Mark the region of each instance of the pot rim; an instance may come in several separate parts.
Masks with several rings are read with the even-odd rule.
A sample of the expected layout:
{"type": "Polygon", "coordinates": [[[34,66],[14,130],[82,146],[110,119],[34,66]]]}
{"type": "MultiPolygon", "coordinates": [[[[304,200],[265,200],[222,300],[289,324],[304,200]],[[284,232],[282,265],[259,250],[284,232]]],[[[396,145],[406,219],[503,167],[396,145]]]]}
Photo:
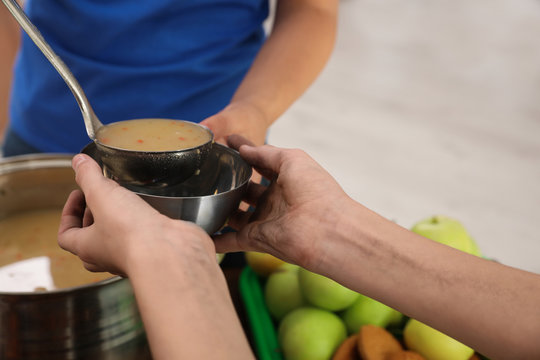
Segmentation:
{"type": "Polygon", "coordinates": [[[58,289],[42,291],[25,291],[27,292],[20,291],[16,292],[0,291],[0,297],[6,297],[13,296],[22,297],[20,296],[29,297],[37,297],[35,296],[43,297],[52,296],[62,294],[70,293],[74,293],[86,290],[90,288],[98,288],[109,284],[118,282],[123,280],[127,280],[127,278],[124,278],[117,275],[112,275],[112,277],[96,282],[75,286],[58,289]]]}
{"type": "Polygon", "coordinates": [[[59,153],[57,154],[53,153],[37,153],[35,154],[29,154],[4,157],[0,157],[0,175],[6,174],[23,170],[32,170],[46,168],[55,168],[62,167],[71,168],[71,160],[75,154],[59,153]]]}

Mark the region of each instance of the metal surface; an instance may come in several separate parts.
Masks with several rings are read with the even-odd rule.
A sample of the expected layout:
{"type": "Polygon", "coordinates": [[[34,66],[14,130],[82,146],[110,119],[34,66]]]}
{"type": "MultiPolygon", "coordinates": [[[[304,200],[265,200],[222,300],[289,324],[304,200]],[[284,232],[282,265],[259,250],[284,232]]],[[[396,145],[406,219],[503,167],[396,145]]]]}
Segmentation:
{"type": "MultiPolygon", "coordinates": [[[[158,152],[147,152],[124,150],[107,146],[96,141],[92,151],[98,151],[106,175],[125,186],[165,187],[178,184],[190,177],[197,171],[204,162],[210,151],[213,145],[213,133],[204,125],[189,123],[198,126],[210,135],[207,142],[199,146],[181,150],[158,152]]],[[[82,152],[87,151],[88,145],[82,152]]]]}
{"type": "Polygon", "coordinates": [[[1,0],[22,28],[50,62],[62,77],[72,92],[80,108],[85,124],[86,130],[90,139],[95,140],[97,130],[103,125],[95,114],[82,88],[67,66],[53,50],[45,40],[39,31],[31,22],[20,7],[16,0],[1,0]]]}
{"type": "MultiPolygon", "coordinates": [[[[107,360],[126,359],[151,359],[149,349],[131,286],[128,280],[117,277],[93,284],[54,291],[35,293],[18,293],[0,292],[0,359],[23,359],[28,360],[41,359],[103,359],[107,360]]],[[[62,207],[71,191],[77,187],[74,181],[74,174],[70,165],[72,155],[28,155],[6,158],[0,161],[0,219],[22,211],[62,207]]]]}
{"type": "MultiPolygon", "coordinates": [[[[202,227],[207,233],[212,234],[219,230],[226,222],[228,217],[237,209],[246,189],[252,173],[251,166],[244,161],[237,152],[221,144],[215,143],[209,153],[198,174],[194,175],[181,184],[162,188],[150,188],[138,186],[125,186],[131,190],[137,193],[146,201],[160,212],[172,218],[185,220],[193,222],[202,227]]],[[[90,143],[83,151],[95,159],[103,167],[94,143],[90,143]]]]}

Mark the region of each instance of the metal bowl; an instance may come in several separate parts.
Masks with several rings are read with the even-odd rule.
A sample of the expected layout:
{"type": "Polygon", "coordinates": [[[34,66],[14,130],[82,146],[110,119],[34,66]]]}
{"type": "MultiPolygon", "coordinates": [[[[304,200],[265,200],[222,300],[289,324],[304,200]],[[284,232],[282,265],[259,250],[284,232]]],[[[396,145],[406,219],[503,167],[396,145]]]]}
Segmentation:
{"type": "MultiPolygon", "coordinates": [[[[237,209],[246,189],[252,173],[252,167],[241,158],[238,152],[216,142],[209,152],[205,161],[196,173],[181,184],[159,188],[122,184],[125,187],[135,192],[156,209],[169,217],[193,222],[203,228],[207,233],[212,234],[221,229],[231,214],[237,209]]],[[[93,158],[104,168],[98,152],[94,143],[90,143],[82,151],[93,158]]],[[[108,175],[104,169],[104,175],[108,175]]]]}
{"type": "Polygon", "coordinates": [[[209,140],[205,143],[195,147],[180,150],[153,152],[127,150],[108,146],[97,141],[94,142],[101,159],[103,169],[107,176],[113,179],[122,185],[133,186],[158,187],[165,187],[178,184],[190,177],[197,171],[204,162],[212,147],[214,138],[213,133],[206,127],[202,125],[194,123],[189,123],[201,128],[210,135],[209,140]]]}

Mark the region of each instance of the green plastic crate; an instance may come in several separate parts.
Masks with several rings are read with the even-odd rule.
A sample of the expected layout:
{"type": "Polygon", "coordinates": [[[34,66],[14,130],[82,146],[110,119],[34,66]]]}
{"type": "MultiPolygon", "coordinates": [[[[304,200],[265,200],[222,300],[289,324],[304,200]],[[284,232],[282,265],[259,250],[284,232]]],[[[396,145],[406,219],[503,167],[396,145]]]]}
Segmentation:
{"type": "Polygon", "coordinates": [[[241,297],[243,301],[246,313],[251,329],[252,340],[258,360],[285,360],[280,350],[274,322],[271,317],[265,304],[261,279],[258,276],[249,266],[246,266],[241,273],[239,281],[239,286],[241,297]]]}

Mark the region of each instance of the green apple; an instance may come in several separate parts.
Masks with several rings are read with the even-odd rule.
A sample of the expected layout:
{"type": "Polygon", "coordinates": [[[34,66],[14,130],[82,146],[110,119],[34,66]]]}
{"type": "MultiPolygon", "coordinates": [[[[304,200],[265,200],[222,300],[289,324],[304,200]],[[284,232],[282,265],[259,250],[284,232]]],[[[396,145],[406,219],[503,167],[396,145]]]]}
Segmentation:
{"type": "Polygon", "coordinates": [[[302,292],[309,303],[320,308],[332,311],[338,311],[346,308],[353,304],[355,300],[359,297],[358,293],[343,286],[333,280],[318,274],[314,273],[300,267],[298,275],[299,277],[299,284],[302,292]]]}
{"type": "Polygon", "coordinates": [[[264,291],[265,301],[268,309],[273,318],[279,321],[289,312],[301,306],[308,305],[300,289],[298,277],[298,273],[299,267],[291,264],[284,264],[278,268],[271,274],[270,274],[264,287],[264,291]]]}
{"type": "Polygon", "coordinates": [[[411,231],[430,239],[476,256],[481,256],[480,251],[475,241],[471,237],[463,225],[458,221],[452,218],[441,215],[436,215],[418,222],[411,229],[411,231]]]}
{"type": "Polygon", "coordinates": [[[333,313],[322,309],[310,307],[302,307],[292,311],[283,318],[278,329],[278,336],[280,345],[286,359],[289,360],[330,360],[333,354],[346,337],[346,329],[341,319],[333,313]]]}
{"type": "Polygon", "coordinates": [[[260,276],[264,277],[268,276],[279,267],[285,263],[284,261],[271,255],[266,253],[254,252],[245,252],[245,258],[247,263],[253,270],[256,273],[260,276]]]}
{"type": "Polygon", "coordinates": [[[396,310],[384,304],[361,294],[356,301],[348,308],[344,312],[341,316],[345,323],[350,334],[358,332],[363,325],[375,325],[383,328],[400,322],[402,318],[402,314],[396,310]]]}
{"type": "Polygon", "coordinates": [[[469,347],[446,335],[414,319],[410,319],[405,326],[403,335],[405,343],[408,349],[412,350],[417,352],[427,359],[432,360],[467,360],[473,355],[474,350],[469,347]]]}

